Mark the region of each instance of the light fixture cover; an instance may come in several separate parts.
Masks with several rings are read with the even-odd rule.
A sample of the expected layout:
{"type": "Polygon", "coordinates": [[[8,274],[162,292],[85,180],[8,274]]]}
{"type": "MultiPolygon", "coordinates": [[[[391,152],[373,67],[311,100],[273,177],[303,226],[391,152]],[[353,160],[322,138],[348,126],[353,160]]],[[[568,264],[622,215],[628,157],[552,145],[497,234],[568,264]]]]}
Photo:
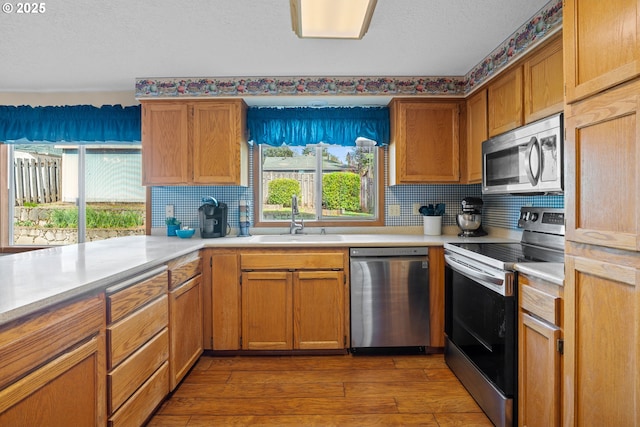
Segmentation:
{"type": "Polygon", "coordinates": [[[290,0],[291,15],[293,31],[301,38],[334,38],[361,39],[367,32],[377,0],[290,0]]]}

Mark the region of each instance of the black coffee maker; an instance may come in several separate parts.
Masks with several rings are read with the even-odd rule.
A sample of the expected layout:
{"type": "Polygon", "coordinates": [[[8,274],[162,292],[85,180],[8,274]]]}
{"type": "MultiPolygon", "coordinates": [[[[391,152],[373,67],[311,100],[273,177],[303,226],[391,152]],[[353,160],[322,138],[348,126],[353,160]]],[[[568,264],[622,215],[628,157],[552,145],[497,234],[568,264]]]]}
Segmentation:
{"type": "Polygon", "coordinates": [[[224,203],[219,203],[214,197],[204,197],[202,200],[203,204],[199,208],[199,213],[200,233],[202,238],[214,238],[226,236],[228,230],[227,227],[228,206],[224,203]]]}

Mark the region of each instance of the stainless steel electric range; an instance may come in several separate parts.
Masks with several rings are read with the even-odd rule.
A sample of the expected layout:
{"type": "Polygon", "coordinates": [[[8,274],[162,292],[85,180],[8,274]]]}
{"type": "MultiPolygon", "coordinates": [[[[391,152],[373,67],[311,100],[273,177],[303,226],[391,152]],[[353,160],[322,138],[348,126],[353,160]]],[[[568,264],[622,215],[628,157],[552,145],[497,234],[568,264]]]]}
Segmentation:
{"type": "Polygon", "coordinates": [[[476,243],[470,242],[445,244],[445,361],[496,426],[513,426],[517,420],[516,412],[517,406],[517,275],[513,264],[527,262],[564,262],[564,210],[560,209],[522,207],[518,226],[524,229],[520,243],[476,243]]]}

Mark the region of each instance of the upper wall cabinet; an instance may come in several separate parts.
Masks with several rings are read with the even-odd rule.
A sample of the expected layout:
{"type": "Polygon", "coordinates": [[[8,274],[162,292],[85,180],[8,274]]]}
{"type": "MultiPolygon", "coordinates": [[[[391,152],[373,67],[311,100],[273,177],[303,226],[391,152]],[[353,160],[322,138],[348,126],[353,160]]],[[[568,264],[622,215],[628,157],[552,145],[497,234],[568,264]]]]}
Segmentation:
{"type": "Polygon", "coordinates": [[[248,185],[248,147],[246,141],[246,104],[240,99],[234,100],[200,101],[142,101],[142,144],[143,166],[143,185],[248,185]]]}
{"type": "Polygon", "coordinates": [[[640,251],[640,155],[640,78],[579,102],[567,106],[565,119],[566,133],[565,142],[566,240],[576,242],[634,251],[640,251]],[[594,208],[594,203],[605,208],[594,208]]]}
{"type": "Polygon", "coordinates": [[[459,166],[459,125],[460,101],[450,101],[446,102],[415,99],[395,99],[390,103],[391,117],[391,143],[389,151],[389,185],[404,184],[437,183],[450,183],[459,182],[460,177],[459,166]]]}
{"type": "Polygon", "coordinates": [[[466,99],[466,124],[467,128],[466,137],[466,168],[465,175],[467,183],[480,183],[482,180],[482,142],[488,138],[487,96],[487,89],[481,89],[466,99]]]}
{"type": "Polygon", "coordinates": [[[621,0],[581,2],[578,8],[578,0],[565,0],[563,8],[563,34],[565,55],[566,91],[566,102],[570,103],[596,93],[640,75],[640,0],[621,0]]]}
{"type": "Polygon", "coordinates": [[[488,85],[488,121],[489,125],[488,132],[490,137],[516,128],[523,125],[523,67],[520,65],[503,73],[488,85]]]}
{"type": "Polygon", "coordinates": [[[556,113],[563,111],[564,96],[563,91],[563,61],[562,40],[561,36],[557,36],[547,45],[534,54],[524,62],[524,120],[526,124],[556,113]]]}

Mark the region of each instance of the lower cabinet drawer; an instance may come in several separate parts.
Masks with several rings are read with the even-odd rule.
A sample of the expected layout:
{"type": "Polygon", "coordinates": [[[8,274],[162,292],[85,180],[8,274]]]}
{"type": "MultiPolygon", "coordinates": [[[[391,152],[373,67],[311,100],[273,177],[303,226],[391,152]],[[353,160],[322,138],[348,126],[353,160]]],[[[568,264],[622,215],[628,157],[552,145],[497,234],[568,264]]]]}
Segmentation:
{"type": "Polygon", "coordinates": [[[149,417],[169,392],[169,371],[168,362],[164,362],[161,366],[122,406],[114,415],[109,418],[109,427],[120,427],[141,426],[149,417]]]}
{"type": "Polygon", "coordinates": [[[520,304],[523,309],[555,325],[560,325],[560,314],[562,301],[560,297],[552,295],[524,284],[520,288],[521,293],[520,300],[520,304]]]}
{"type": "Polygon", "coordinates": [[[164,295],[118,322],[107,327],[107,348],[109,349],[108,368],[112,369],[120,363],[127,357],[134,352],[157,333],[168,325],[168,297],[164,295]]]}
{"type": "Polygon", "coordinates": [[[113,414],[154,372],[161,365],[168,360],[169,344],[169,339],[168,328],[165,328],[117,367],[110,372],[107,376],[109,407],[109,414],[113,414]]]}

